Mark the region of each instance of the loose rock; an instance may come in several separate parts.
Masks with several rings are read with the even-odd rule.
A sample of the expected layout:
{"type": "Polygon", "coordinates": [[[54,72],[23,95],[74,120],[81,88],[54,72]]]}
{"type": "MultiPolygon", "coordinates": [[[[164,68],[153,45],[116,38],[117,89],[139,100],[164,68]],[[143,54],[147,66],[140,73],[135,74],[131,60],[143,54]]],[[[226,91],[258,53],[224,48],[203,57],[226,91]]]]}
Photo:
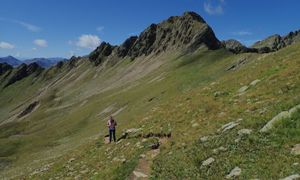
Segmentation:
{"type": "Polygon", "coordinates": [[[241,136],[246,135],[250,135],[252,132],[252,130],[250,129],[242,129],[238,131],[238,135],[241,136]]]}
{"type": "Polygon", "coordinates": [[[248,86],[245,86],[241,87],[238,91],[238,93],[243,93],[250,87],[248,86]]]}
{"type": "Polygon", "coordinates": [[[293,174],[295,175],[291,175],[280,180],[295,180],[300,178],[300,175],[298,174],[293,174]]]}
{"type": "Polygon", "coordinates": [[[198,127],[200,125],[198,123],[194,123],[193,125],[192,123],[192,127],[198,127]]]}
{"type": "Polygon", "coordinates": [[[219,131],[223,130],[221,131],[224,132],[228,130],[232,129],[238,125],[240,124],[236,122],[232,122],[228,123],[222,126],[221,129],[217,130],[219,131]]]}
{"type": "Polygon", "coordinates": [[[133,171],[133,174],[138,178],[144,178],[149,177],[147,175],[141,172],[137,171],[133,171]]]}
{"type": "Polygon", "coordinates": [[[213,153],[216,154],[220,153],[218,152],[223,152],[227,151],[227,148],[226,148],[222,146],[221,147],[214,149],[213,148],[213,153]]]}
{"type": "Polygon", "coordinates": [[[202,166],[207,166],[214,162],[215,160],[215,159],[211,157],[206,160],[202,162],[202,166]]]}
{"type": "Polygon", "coordinates": [[[236,177],[240,175],[242,171],[239,167],[235,167],[235,168],[231,170],[231,171],[226,177],[226,179],[230,179],[236,177]]]}
{"type": "Polygon", "coordinates": [[[249,84],[252,86],[254,86],[262,80],[257,79],[253,81],[249,84]]]}
{"type": "Polygon", "coordinates": [[[200,142],[205,142],[209,140],[209,136],[204,136],[200,138],[200,142]]]}
{"type": "Polygon", "coordinates": [[[297,144],[292,148],[291,153],[294,155],[300,155],[300,144],[297,144]]]}

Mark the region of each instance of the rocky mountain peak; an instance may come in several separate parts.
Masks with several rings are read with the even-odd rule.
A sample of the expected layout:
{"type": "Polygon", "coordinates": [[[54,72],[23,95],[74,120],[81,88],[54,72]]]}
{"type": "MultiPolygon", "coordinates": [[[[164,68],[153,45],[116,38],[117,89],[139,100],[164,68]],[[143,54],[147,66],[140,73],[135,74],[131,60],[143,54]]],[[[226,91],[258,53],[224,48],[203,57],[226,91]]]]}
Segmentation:
{"type": "Polygon", "coordinates": [[[214,32],[204,20],[201,16],[194,12],[186,12],[181,16],[173,16],[157,24],[153,23],[149,26],[138,36],[134,36],[127,39],[119,46],[113,46],[108,43],[104,42],[98,47],[89,55],[89,59],[97,65],[101,63],[105,60],[111,57],[116,58],[121,58],[128,57],[132,59],[142,56],[155,55],[168,51],[173,50],[185,52],[186,51],[193,51],[199,48],[204,46],[210,49],[217,49],[221,47],[221,43],[215,36],[214,32]]]}
{"type": "Polygon", "coordinates": [[[189,18],[196,21],[203,23],[206,23],[204,19],[198,14],[192,11],[187,11],[189,12],[185,12],[182,17],[183,18],[187,18],[188,19],[189,18]]]}

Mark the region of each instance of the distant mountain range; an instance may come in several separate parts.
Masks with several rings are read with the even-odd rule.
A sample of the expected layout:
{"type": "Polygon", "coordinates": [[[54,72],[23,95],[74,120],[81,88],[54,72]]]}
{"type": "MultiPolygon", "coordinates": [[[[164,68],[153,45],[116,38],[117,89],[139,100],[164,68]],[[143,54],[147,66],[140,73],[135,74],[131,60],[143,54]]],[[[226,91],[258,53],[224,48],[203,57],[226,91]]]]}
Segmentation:
{"type": "Polygon", "coordinates": [[[37,58],[27,59],[22,61],[12,56],[9,56],[5,57],[1,57],[0,59],[0,63],[6,63],[14,67],[16,67],[22,64],[22,63],[29,64],[36,62],[39,65],[44,68],[48,68],[56,64],[60,61],[65,61],[66,59],[60,57],[46,58],[37,58]]]}
{"type": "Polygon", "coordinates": [[[15,67],[20,65],[21,63],[22,65],[22,61],[19,60],[12,56],[8,56],[6,57],[1,57],[0,59],[0,63],[6,63],[10,65],[15,67]]]}

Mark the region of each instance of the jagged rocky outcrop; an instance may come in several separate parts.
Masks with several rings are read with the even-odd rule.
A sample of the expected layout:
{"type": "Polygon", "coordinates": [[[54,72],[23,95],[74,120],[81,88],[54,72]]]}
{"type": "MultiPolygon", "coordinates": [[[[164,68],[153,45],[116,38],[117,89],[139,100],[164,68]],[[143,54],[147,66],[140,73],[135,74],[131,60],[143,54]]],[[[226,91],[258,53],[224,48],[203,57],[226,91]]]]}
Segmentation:
{"type": "Polygon", "coordinates": [[[66,63],[68,67],[68,68],[73,69],[71,68],[76,67],[77,62],[82,58],[80,56],[76,57],[78,56],[73,56],[68,60],[67,59],[66,63]]]}
{"type": "Polygon", "coordinates": [[[64,63],[63,61],[60,61],[54,66],[59,69],[63,67],[64,63]]]}
{"type": "Polygon", "coordinates": [[[115,46],[110,45],[109,43],[103,42],[97,47],[94,51],[90,53],[89,58],[90,61],[93,62],[96,66],[100,64],[110,55],[111,55],[112,52],[115,47],[115,46]]]}
{"type": "Polygon", "coordinates": [[[292,32],[291,32],[285,36],[281,36],[277,34],[270,36],[265,39],[261,41],[256,42],[252,47],[253,48],[268,48],[272,51],[276,51],[290,45],[300,41],[300,30],[292,32]]]}
{"type": "Polygon", "coordinates": [[[8,71],[12,70],[14,68],[12,66],[6,63],[0,63],[0,76],[8,71]]]}
{"type": "Polygon", "coordinates": [[[37,76],[42,72],[44,68],[43,68],[36,63],[32,63],[28,65],[24,64],[22,64],[15,69],[14,70],[8,78],[8,80],[4,87],[6,87],[16,82],[17,81],[21,80],[26,77],[33,74],[36,76],[37,76]]]}
{"type": "Polygon", "coordinates": [[[128,53],[129,51],[137,40],[138,38],[138,36],[132,36],[127,39],[125,41],[121,46],[117,47],[116,52],[117,56],[120,57],[125,57],[128,53]]]}
{"type": "Polygon", "coordinates": [[[228,39],[230,40],[222,41],[222,44],[225,48],[234,53],[243,53],[248,52],[248,48],[238,41],[233,39],[228,39]]]}
{"type": "Polygon", "coordinates": [[[269,47],[250,48],[245,46],[241,43],[239,41],[232,39],[228,39],[230,40],[222,41],[223,48],[224,47],[228,50],[236,54],[243,53],[268,53],[272,51],[269,47]]]}
{"type": "Polygon", "coordinates": [[[222,47],[220,41],[216,37],[213,31],[207,23],[203,19],[201,16],[193,12],[186,12],[181,16],[173,16],[157,24],[152,24],[147,28],[138,36],[133,36],[127,39],[122,45],[118,46],[113,46],[108,43],[104,42],[95,50],[89,55],[89,59],[97,65],[101,64],[103,62],[110,57],[119,58],[128,57],[132,59],[142,56],[155,55],[161,54],[159,53],[170,50],[176,50],[184,52],[189,52],[194,51],[200,47],[206,47],[210,49],[217,49],[222,47]]]}

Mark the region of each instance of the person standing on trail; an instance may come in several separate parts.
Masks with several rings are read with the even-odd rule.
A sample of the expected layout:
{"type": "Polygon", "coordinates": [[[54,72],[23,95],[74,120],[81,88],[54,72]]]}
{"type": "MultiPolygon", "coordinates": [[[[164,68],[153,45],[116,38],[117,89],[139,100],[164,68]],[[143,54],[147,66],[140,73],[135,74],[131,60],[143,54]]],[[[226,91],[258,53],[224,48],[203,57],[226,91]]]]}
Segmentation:
{"type": "Polygon", "coordinates": [[[112,140],[112,137],[115,143],[116,141],[115,132],[117,124],[117,123],[113,118],[111,115],[107,123],[107,127],[109,128],[109,142],[113,141],[112,140]]]}

